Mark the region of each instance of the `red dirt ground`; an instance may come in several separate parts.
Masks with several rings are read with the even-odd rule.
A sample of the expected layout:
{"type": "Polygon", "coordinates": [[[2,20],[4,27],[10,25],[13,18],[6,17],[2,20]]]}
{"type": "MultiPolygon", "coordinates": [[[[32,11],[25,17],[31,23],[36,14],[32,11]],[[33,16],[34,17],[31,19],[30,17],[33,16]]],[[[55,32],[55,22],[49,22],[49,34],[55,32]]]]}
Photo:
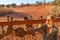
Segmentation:
{"type": "Polygon", "coordinates": [[[3,20],[5,16],[6,17],[8,15],[9,15],[15,18],[16,19],[21,19],[25,16],[28,15],[32,15],[33,19],[39,18],[41,16],[46,17],[46,15],[50,14],[48,12],[53,5],[49,5],[47,4],[45,5],[33,6],[20,7],[11,8],[4,8],[4,10],[7,9],[6,10],[10,9],[14,11],[16,13],[9,14],[5,14],[7,15],[3,16],[3,20]]]}
{"type": "Polygon", "coordinates": [[[33,6],[23,7],[19,8],[21,7],[17,8],[19,7],[13,8],[12,9],[13,11],[18,12],[22,12],[33,16],[34,17],[44,16],[48,14],[48,10],[54,5],[42,5],[38,6],[33,6]]]}

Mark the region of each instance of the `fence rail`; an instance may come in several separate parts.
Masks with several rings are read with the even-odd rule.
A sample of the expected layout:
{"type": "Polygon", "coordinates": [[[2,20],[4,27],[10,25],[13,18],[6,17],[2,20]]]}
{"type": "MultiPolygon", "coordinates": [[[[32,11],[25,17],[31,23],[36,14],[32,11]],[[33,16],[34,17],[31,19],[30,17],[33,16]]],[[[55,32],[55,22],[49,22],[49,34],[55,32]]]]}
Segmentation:
{"type": "MultiPolygon", "coordinates": [[[[45,23],[46,19],[42,19],[38,20],[31,20],[19,21],[12,21],[4,22],[0,22],[0,26],[5,25],[18,25],[29,24],[36,24],[41,23],[45,23]]],[[[60,18],[57,18],[53,21],[57,22],[60,22],[60,18]]]]}

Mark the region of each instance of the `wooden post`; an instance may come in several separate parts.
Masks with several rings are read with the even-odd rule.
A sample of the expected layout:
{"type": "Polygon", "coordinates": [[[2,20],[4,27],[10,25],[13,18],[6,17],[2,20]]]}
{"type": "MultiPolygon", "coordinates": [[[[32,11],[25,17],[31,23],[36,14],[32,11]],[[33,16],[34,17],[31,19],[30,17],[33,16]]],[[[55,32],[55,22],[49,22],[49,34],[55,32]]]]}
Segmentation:
{"type": "MultiPolygon", "coordinates": [[[[40,24],[37,24],[38,28],[41,27],[42,23],[38,23],[40,24]]],[[[43,16],[39,16],[41,17],[37,20],[43,19],[43,16]]]]}
{"type": "Polygon", "coordinates": [[[11,21],[13,21],[13,17],[11,17],[11,21]]]}
{"type": "Polygon", "coordinates": [[[32,15],[30,15],[29,20],[32,20],[32,15]]]}
{"type": "Polygon", "coordinates": [[[9,17],[11,16],[7,16],[7,21],[9,21],[9,17]]]}
{"type": "MultiPolygon", "coordinates": [[[[12,34],[13,27],[12,26],[14,25],[8,25],[8,31],[7,29],[8,34],[12,34]]],[[[13,17],[9,17],[8,15],[8,19],[7,17],[8,21],[13,21],[13,17]],[[10,19],[9,20],[9,18],[10,18],[10,19]]]]}
{"type": "Polygon", "coordinates": [[[4,35],[4,33],[3,26],[1,26],[0,31],[0,40],[4,35]]]}

